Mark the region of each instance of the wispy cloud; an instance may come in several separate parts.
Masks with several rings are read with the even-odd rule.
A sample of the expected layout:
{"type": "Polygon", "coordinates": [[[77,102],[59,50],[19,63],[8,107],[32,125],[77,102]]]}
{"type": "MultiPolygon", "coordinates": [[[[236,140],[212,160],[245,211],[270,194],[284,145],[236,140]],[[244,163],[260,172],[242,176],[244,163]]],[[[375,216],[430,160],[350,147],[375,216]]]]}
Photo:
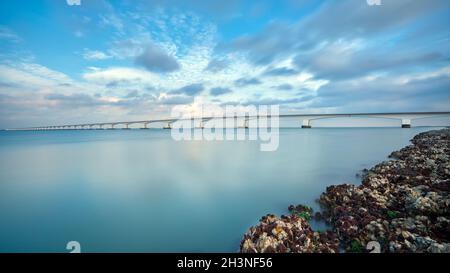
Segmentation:
{"type": "Polygon", "coordinates": [[[105,53],[101,51],[95,50],[89,50],[85,49],[85,53],[84,51],[83,56],[86,60],[103,60],[111,58],[112,56],[105,53]]]}

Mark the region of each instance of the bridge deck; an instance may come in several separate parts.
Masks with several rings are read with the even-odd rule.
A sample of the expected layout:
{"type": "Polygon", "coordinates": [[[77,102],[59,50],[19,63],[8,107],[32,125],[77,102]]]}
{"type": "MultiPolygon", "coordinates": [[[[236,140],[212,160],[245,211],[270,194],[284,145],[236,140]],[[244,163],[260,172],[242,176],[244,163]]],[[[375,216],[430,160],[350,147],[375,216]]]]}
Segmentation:
{"type": "MultiPolygon", "coordinates": [[[[387,118],[400,119],[407,118],[411,120],[420,118],[444,116],[450,116],[450,111],[446,112],[390,112],[368,113],[327,113],[321,114],[317,113],[307,114],[285,114],[275,115],[281,118],[302,118],[306,120],[312,120],[320,118],[349,117],[372,117],[387,118]]],[[[106,122],[95,123],[73,124],[56,125],[9,129],[7,130],[40,130],[44,129],[47,130],[71,127],[84,127],[103,126],[108,125],[112,126],[119,125],[143,124],[158,123],[162,122],[165,123],[171,123],[180,120],[200,120],[205,121],[213,119],[221,119],[240,118],[251,119],[264,117],[271,118],[272,114],[262,115],[248,115],[238,115],[217,117],[213,116],[201,117],[175,118],[171,118],[148,120],[128,121],[106,122]]]]}

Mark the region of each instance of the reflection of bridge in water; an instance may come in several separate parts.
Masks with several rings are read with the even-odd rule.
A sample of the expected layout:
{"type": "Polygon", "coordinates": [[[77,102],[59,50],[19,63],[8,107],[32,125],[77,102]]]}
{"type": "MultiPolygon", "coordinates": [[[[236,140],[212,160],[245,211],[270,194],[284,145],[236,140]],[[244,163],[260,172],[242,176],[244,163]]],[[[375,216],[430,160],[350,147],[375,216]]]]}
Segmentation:
{"type": "MultiPolygon", "coordinates": [[[[170,129],[173,122],[181,120],[194,120],[199,121],[198,127],[203,128],[203,123],[215,119],[237,119],[243,122],[240,127],[249,128],[249,120],[261,118],[271,118],[273,115],[250,115],[237,116],[211,117],[199,117],[175,119],[175,118],[149,120],[131,121],[108,122],[96,123],[72,124],[48,126],[30,127],[26,128],[8,129],[9,130],[73,130],[116,129],[118,125],[122,125],[122,129],[132,129],[128,126],[135,124],[140,124],[144,126],[139,129],[149,129],[148,125],[154,123],[160,123],[164,124],[163,128],[170,129]]],[[[378,118],[399,120],[402,128],[410,128],[413,120],[433,118],[450,116],[450,112],[401,112],[397,113],[351,113],[329,114],[284,114],[276,115],[280,118],[297,118],[302,120],[302,128],[312,128],[312,121],[317,120],[335,118],[350,118],[354,117],[367,118],[378,118]]]]}

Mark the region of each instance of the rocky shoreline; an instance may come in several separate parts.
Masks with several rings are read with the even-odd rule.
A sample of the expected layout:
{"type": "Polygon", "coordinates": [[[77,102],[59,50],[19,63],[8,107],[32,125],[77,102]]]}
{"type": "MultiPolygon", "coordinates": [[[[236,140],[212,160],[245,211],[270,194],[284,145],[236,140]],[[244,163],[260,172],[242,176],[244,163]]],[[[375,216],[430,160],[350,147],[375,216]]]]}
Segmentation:
{"type": "Polygon", "coordinates": [[[278,217],[270,214],[262,217],[258,225],[249,229],[244,235],[240,245],[240,251],[245,253],[290,252],[301,253],[318,252],[322,253],[351,252],[369,252],[374,250],[382,252],[417,252],[450,253],[450,129],[441,129],[418,134],[411,140],[412,144],[390,155],[391,160],[383,162],[364,172],[361,185],[342,184],[327,187],[318,200],[323,210],[314,214],[311,208],[301,205],[289,206],[290,215],[278,217]],[[323,232],[314,231],[308,222],[313,216],[330,224],[331,230],[323,232]]]}

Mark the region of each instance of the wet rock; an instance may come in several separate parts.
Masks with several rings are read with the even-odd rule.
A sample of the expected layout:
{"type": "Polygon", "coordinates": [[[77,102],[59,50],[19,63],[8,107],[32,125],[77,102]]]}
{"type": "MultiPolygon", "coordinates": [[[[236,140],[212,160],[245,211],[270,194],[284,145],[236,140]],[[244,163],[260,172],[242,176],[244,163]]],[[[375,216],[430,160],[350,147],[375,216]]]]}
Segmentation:
{"type": "Polygon", "coordinates": [[[362,244],[372,240],[380,242],[383,251],[392,252],[449,252],[448,244],[450,240],[450,229],[448,217],[450,213],[449,178],[450,130],[446,129],[419,134],[414,137],[411,145],[393,153],[389,156],[396,159],[379,164],[368,171],[368,175],[364,177],[362,186],[345,185],[329,186],[320,198],[320,202],[326,209],[325,214],[345,249],[351,251],[355,241],[362,244]]]}
{"type": "Polygon", "coordinates": [[[288,209],[291,213],[292,214],[294,214],[306,220],[310,220],[313,213],[313,209],[311,207],[303,205],[302,206],[301,204],[296,206],[292,205],[289,206],[288,209]]]}
{"type": "Polygon", "coordinates": [[[334,234],[314,232],[307,221],[303,218],[294,215],[284,216],[280,218],[273,215],[268,215],[261,219],[258,225],[250,228],[244,236],[241,242],[240,251],[244,253],[259,253],[282,252],[309,253],[315,252],[322,253],[333,253],[338,252],[338,246],[339,242],[337,238],[334,234]]]}
{"type": "Polygon", "coordinates": [[[241,242],[241,252],[337,252],[341,248],[351,252],[363,252],[367,243],[374,240],[380,243],[382,252],[419,252],[450,253],[450,129],[443,129],[418,134],[411,140],[412,144],[392,153],[389,157],[393,159],[379,164],[368,170],[363,170],[362,184],[358,186],[350,184],[333,185],[328,187],[318,200],[323,208],[322,213],[316,213],[316,219],[322,219],[331,225],[332,230],[320,233],[313,231],[307,221],[313,214],[312,209],[304,205],[288,206],[292,215],[279,218],[273,215],[264,216],[258,225],[249,229],[241,242]]]}

